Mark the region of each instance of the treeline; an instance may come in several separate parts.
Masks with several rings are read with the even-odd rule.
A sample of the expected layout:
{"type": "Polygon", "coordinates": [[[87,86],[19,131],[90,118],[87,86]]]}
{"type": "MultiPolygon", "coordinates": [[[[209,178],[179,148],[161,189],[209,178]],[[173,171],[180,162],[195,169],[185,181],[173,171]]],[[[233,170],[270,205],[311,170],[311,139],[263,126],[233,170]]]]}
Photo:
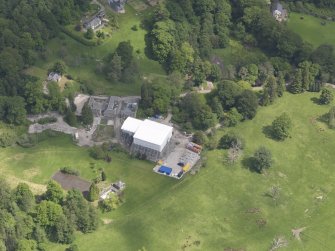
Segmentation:
{"type": "Polygon", "coordinates": [[[58,184],[52,181],[49,182],[45,193],[39,197],[35,197],[27,184],[21,183],[12,191],[9,186],[4,180],[0,180],[0,194],[1,198],[0,203],[0,250],[14,250],[18,251],[37,250],[47,250],[45,243],[49,241],[66,244],[72,243],[74,239],[74,233],[76,230],[85,233],[91,232],[97,229],[98,225],[98,219],[96,210],[85,200],[80,192],[76,190],[70,190],[66,195],[58,184]]]}

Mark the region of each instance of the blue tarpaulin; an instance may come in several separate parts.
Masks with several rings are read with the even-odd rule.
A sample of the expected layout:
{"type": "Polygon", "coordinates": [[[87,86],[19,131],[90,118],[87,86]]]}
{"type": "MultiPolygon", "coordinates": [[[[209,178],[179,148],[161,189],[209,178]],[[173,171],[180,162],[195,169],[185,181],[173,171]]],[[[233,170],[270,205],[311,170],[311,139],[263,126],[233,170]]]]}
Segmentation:
{"type": "Polygon", "coordinates": [[[166,173],[164,174],[170,175],[172,171],[172,168],[167,167],[165,166],[161,166],[158,171],[161,173],[166,173]]]}

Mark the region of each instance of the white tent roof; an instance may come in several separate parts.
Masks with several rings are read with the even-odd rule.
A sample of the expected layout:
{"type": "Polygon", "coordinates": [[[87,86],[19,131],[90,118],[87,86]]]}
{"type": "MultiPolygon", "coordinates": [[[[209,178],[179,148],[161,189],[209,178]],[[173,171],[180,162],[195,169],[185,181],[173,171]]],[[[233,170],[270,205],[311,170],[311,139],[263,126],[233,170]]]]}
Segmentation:
{"type": "Polygon", "coordinates": [[[145,123],[141,120],[140,120],[130,117],[128,117],[123,124],[121,128],[121,130],[129,132],[135,134],[135,133],[142,124],[143,123],[145,123]]]}
{"type": "Polygon", "coordinates": [[[172,133],[173,129],[172,127],[159,123],[149,120],[144,120],[140,126],[139,127],[134,136],[134,139],[136,139],[144,141],[153,144],[161,146],[163,145],[172,133]]]}

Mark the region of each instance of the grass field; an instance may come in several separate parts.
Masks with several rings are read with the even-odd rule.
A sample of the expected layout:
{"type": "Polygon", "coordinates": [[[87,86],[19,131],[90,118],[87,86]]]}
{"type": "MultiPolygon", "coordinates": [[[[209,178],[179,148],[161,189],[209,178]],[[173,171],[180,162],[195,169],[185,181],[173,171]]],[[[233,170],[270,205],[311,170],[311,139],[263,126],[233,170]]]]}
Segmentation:
{"type": "Polygon", "coordinates": [[[267,58],[263,52],[261,50],[253,48],[247,48],[242,45],[242,44],[235,40],[230,40],[229,46],[227,48],[221,49],[214,49],[213,52],[213,56],[219,56],[223,61],[224,65],[230,65],[228,64],[242,66],[253,63],[258,64],[262,63],[267,60],[267,58]]]}
{"type": "Polygon", "coordinates": [[[297,13],[291,12],[289,18],[287,25],[290,29],[301,36],[304,40],[310,43],[315,47],[316,47],[322,44],[328,44],[335,45],[335,32],[334,34],[335,26],[335,22],[329,21],[319,18],[308,15],[297,13]],[[325,21],[325,25],[320,24],[325,21]],[[303,17],[303,19],[300,18],[303,17]]]}
{"type": "Polygon", "coordinates": [[[112,83],[104,78],[103,74],[95,72],[98,63],[102,61],[104,57],[113,52],[120,42],[129,40],[134,48],[134,57],[135,57],[142,75],[148,77],[152,76],[159,77],[165,77],[165,73],[160,64],[148,58],[145,53],[145,36],[147,31],[141,27],[141,22],[146,15],[150,15],[150,9],[142,12],[137,12],[128,5],[126,9],[126,14],[118,14],[120,29],[111,32],[110,27],[104,29],[112,35],[106,38],[101,45],[94,47],[89,47],[85,46],[62,33],[60,37],[52,39],[47,45],[45,56],[45,60],[38,60],[35,66],[28,70],[29,73],[42,79],[46,78],[48,69],[50,69],[54,62],[58,60],[63,60],[66,64],[68,73],[75,78],[88,81],[94,88],[96,94],[125,95],[138,95],[140,92],[140,87],[142,83],[141,79],[133,83],[112,83]],[[137,32],[131,29],[135,24],[138,28],[137,32]]]}
{"type": "MultiPolygon", "coordinates": [[[[251,172],[240,163],[235,166],[226,166],[223,160],[225,151],[221,150],[209,151],[207,166],[194,176],[188,176],[183,180],[177,181],[152,173],[152,164],[143,161],[133,160],[122,154],[113,154],[111,164],[89,158],[87,149],[74,146],[69,137],[64,136],[40,143],[37,147],[29,149],[15,148],[2,149],[0,153],[0,172],[9,178],[9,181],[26,180],[40,186],[45,184],[53,173],[61,167],[68,166],[79,169],[83,178],[92,179],[97,174],[90,168],[92,161],[97,168],[101,167],[105,168],[109,181],[120,179],[127,183],[126,202],[118,209],[101,217],[111,223],[101,225],[98,231],[88,235],[78,234],[75,242],[79,245],[80,250],[98,251],[103,250],[137,250],[144,246],[148,250],[174,251],[179,250],[223,250],[227,248],[242,248],[246,250],[269,250],[273,239],[278,236],[284,236],[289,244],[284,250],[332,250],[335,245],[335,233],[331,230],[335,222],[335,199],[334,190],[335,178],[334,165],[335,131],[329,129],[316,119],[329,110],[329,106],[319,106],[311,100],[319,94],[308,93],[300,95],[287,94],[273,105],[261,109],[254,120],[242,123],[232,130],[238,132],[246,141],[246,147],[243,158],[249,157],[261,145],[268,147],[273,154],[274,164],[266,174],[259,174],[251,172]],[[263,127],[269,125],[281,112],[287,112],[293,120],[292,137],[283,142],[277,142],[263,135],[263,127]],[[280,186],[280,198],[276,203],[264,194],[273,185],[280,186]],[[291,233],[292,228],[307,227],[301,236],[301,241],[294,239],[291,233]],[[256,223],[260,220],[266,223],[262,228],[256,223]],[[254,207],[259,212],[250,213],[254,207]]],[[[49,250],[63,251],[66,247],[50,243],[49,250]]]]}

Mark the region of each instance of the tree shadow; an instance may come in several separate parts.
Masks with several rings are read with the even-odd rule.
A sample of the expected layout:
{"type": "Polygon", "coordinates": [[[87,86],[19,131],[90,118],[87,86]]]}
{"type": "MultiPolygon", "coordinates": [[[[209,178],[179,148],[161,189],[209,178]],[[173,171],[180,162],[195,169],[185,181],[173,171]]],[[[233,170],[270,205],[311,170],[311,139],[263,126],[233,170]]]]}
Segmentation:
{"type": "Polygon", "coordinates": [[[151,46],[148,46],[152,44],[152,39],[150,35],[151,34],[146,34],[145,37],[145,42],[146,46],[145,47],[144,52],[147,57],[152,60],[156,60],[155,59],[153,55],[151,46]]]}
{"type": "Polygon", "coordinates": [[[265,126],[263,126],[262,131],[264,135],[268,138],[275,139],[273,138],[273,134],[272,127],[269,125],[265,126]]]}
{"type": "Polygon", "coordinates": [[[255,168],[256,164],[256,159],[253,157],[245,157],[242,161],[242,166],[246,169],[247,169],[251,172],[257,173],[261,173],[255,168]]]}
{"type": "Polygon", "coordinates": [[[318,117],[317,118],[316,120],[320,122],[328,124],[329,118],[329,117],[328,113],[326,113],[318,117]]]}
{"type": "Polygon", "coordinates": [[[314,97],[313,96],[310,100],[315,104],[320,105],[320,102],[318,98],[314,97]]]}

